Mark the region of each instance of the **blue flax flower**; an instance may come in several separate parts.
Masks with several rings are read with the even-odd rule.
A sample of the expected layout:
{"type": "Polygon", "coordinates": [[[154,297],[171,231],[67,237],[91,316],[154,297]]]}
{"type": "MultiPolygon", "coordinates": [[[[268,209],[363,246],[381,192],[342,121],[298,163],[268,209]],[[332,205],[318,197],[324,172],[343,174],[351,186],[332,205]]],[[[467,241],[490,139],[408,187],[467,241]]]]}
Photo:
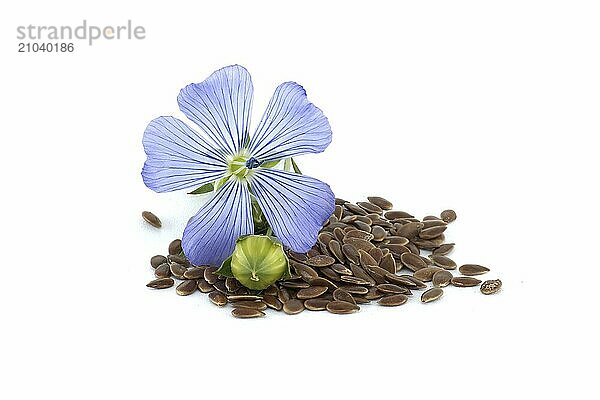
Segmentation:
{"type": "Polygon", "coordinates": [[[253,97],[253,87],[250,75],[245,68],[235,65],[219,69],[201,83],[189,85],[182,89],[178,97],[179,109],[204,132],[200,133],[174,117],[159,117],[150,122],[144,133],[143,143],[147,158],[141,173],[146,186],[157,192],[167,192],[201,186],[214,181],[216,189],[210,199],[189,221],[183,233],[182,244],[186,256],[196,265],[218,265],[232,254],[237,237],[253,233],[252,198],[257,202],[274,233],[284,245],[297,252],[306,252],[313,246],[323,222],[334,212],[334,195],[328,185],[314,178],[270,167],[278,160],[288,159],[301,154],[322,152],[330,143],[332,134],[328,121],[321,110],[308,101],[303,87],[293,82],[286,82],[277,87],[253,136],[248,135],[253,97]]]}

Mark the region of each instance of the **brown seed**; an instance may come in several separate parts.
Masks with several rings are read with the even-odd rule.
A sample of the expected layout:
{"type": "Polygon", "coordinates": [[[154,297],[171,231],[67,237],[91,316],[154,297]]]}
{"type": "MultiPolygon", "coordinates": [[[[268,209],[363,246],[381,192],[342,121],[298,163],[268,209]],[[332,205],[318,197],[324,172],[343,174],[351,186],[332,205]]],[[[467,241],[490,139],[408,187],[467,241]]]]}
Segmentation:
{"type": "MultiPolygon", "coordinates": [[[[389,271],[378,266],[367,266],[363,268],[368,272],[370,276],[377,280],[377,276],[382,278],[386,276],[389,272],[389,271]]],[[[384,283],[382,282],[377,282],[380,283],[384,283]]]]}
{"type": "Polygon", "coordinates": [[[237,308],[250,308],[259,310],[263,311],[267,308],[267,304],[261,300],[241,300],[243,301],[238,301],[233,304],[237,308]]]}
{"type": "MultiPolygon", "coordinates": [[[[369,233],[371,232],[371,227],[369,224],[358,220],[353,223],[360,231],[363,231],[369,233]]],[[[373,237],[372,235],[371,233],[371,237],[373,237]]]]}
{"type": "Polygon", "coordinates": [[[364,295],[364,298],[370,301],[371,300],[376,300],[381,298],[385,295],[383,293],[379,291],[374,287],[369,289],[368,293],[364,295]]]}
{"type": "Polygon", "coordinates": [[[364,286],[352,285],[347,285],[341,287],[349,293],[353,295],[363,295],[368,294],[369,290],[368,288],[364,286]]]}
{"type": "Polygon", "coordinates": [[[454,248],[454,243],[445,243],[447,244],[443,244],[439,247],[434,250],[433,251],[433,255],[445,256],[449,254],[454,248]]]}
{"type": "Polygon", "coordinates": [[[456,269],[457,266],[455,262],[451,259],[445,256],[442,256],[433,254],[429,257],[433,262],[435,265],[447,270],[451,270],[456,269]]]}
{"type": "Polygon", "coordinates": [[[449,271],[445,270],[439,270],[433,275],[432,282],[434,287],[445,287],[449,285],[451,280],[453,276],[449,271]]]}
{"type": "Polygon", "coordinates": [[[393,224],[388,221],[384,219],[378,219],[372,221],[372,226],[379,226],[384,228],[387,229],[393,228],[393,224]]]}
{"type": "Polygon", "coordinates": [[[283,311],[287,314],[292,315],[297,314],[301,312],[305,309],[302,301],[298,299],[290,299],[283,304],[283,311]]]}
{"type": "Polygon", "coordinates": [[[204,271],[204,279],[210,284],[214,284],[218,279],[218,275],[214,274],[217,269],[216,267],[206,267],[204,271]]]}
{"type": "Polygon", "coordinates": [[[179,239],[175,239],[169,244],[168,248],[168,252],[170,255],[174,255],[179,254],[182,252],[181,240],[179,239]]]}
{"type": "Polygon", "coordinates": [[[383,213],[383,210],[378,206],[370,202],[358,202],[357,205],[368,212],[368,213],[372,213],[377,214],[379,215],[383,213]]]}
{"type": "Polygon", "coordinates": [[[414,254],[418,255],[420,254],[420,250],[419,249],[415,244],[411,242],[405,246],[410,250],[408,251],[414,254]]]}
{"type": "Polygon", "coordinates": [[[396,262],[391,253],[384,255],[379,263],[379,266],[387,271],[391,273],[395,273],[397,268],[396,262]]]}
{"type": "Polygon", "coordinates": [[[387,248],[392,254],[398,258],[403,254],[406,253],[410,253],[410,252],[409,248],[403,245],[397,244],[384,244],[379,247],[383,248],[387,248]]]}
{"type": "Polygon", "coordinates": [[[233,302],[244,301],[248,301],[261,300],[262,296],[257,295],[243,294],[236,294],[234,295],[228,295],[227,297],[229,301],[233,302]]]}
{"type": "Polygon", "coordinates": [[[350,314],[355,312],[361,309],[356,304],[350,303],[343,301],[337,301],[337,300],[328,303],[326,307],[327,311],[334,314],[350,314]]]}
{"type": "Polygon", "coordinates": [[[225,294],[229,293],[225,284],[224,280],[217,280],[213,285],[214,288],[219,291],[225,294]]]}
{"type": "Polygon", "coordinates": [[[263,298],[263,302],[270,308],[279,311],[281,311],[283,307],[282,303],[276,296],[272,295],[265,294],[263,298]]]}
{"type": "Polygon", "coordinates": [[[288,254],[291,259],[301,262],[305,262],[308,258],[306,254],[302,253],[297,253],[293,251],[289,251],[288,254]]]}
{"type": "Polygon", "coordinates": [[[377,264],[379,264],[384,255],[383,250],[378,248],[374,248],[369,251],[369,255],[374,259],[377,264]]]}
{"type": "Polygon", "coordinates": [[[340,277],[340,281],[350,283],[354,285],[368,286],[372,284],[369,281],[353,276],[344,275],[340,277]]]}
{"type": "Polygon", "coordinates": [[[170,270],[173,276],[174,276],[179,279],[183,279],[183,276],[187,269],[186,267],[180,264],[176,263],[172,263],[170,266],[170,270]]]}
{"type": "Polygon", "coordinates": [[[335,198],[335,205],[343,205],[347,203],[349,202],[345,200],[340,198],[335,198]]]}
{"type": "Polygon", "coordinates": [[[181,255],[177,254],[173,255],[170,255],[167,257],[170,262],[173,263],[177,263],[187,267],[187,266],[191,265],[190,264],[187,258],[181,255]]]}
{"type": "Polygon", "coordinates": [[[418,288],[418,285],[411,279],[409,279],[413,277],[405,276],[399,276],[394,274],[388,273],[385,277],[388,282],[391,283],[398,285],[404,286],[410,288],[418,288]]]}
{"type": "Polygon", "coordinates": [[[296,296],[297,298],[302,300],[319,297],[320,296],[325,293],[328,289],[328,287],[324,286],[312,286],[310,287],[299,290],[296,296]]]}
{"type": "Polygon", "coordinates": [[[264,295],[268,295],[277,296],[277,287],[273,285],[272,285],[263,290],[262,294],[264,295]]]}
{"type": "MultiPolygon", "coordinates": [[[[367,252],[374,248],[375,246],[369,241],[357,238],[349,237],[345,237],[343,241],[345,245],[346,244],[349,244],[353,246],[358,250],[362,249],[363,250],[367,252]]],[[[345,251],[344,254],[346,254],[345,251]]]]}
{"type": "Polygon", "coordinates": [[[326,306],[330,301],[326,299],[319,298],[316,298],[312,299],[308,299],[304,301],[304,305],[307,310],[314,311],[321,311],[326,310],[326,306]]]}
{"type": "Polygon", "coordinates": [[[378,265],[378,264],[372,256],[367,252],[361,249],[362,250],[358,250],[359,254],[359,259],[361,266],[365,267],[366,266],[374,266],[378,265]]]}
{"type": "Polygon", "coordinates": [[[308,259],[306,262],[308,265],[319,268],[329,266],[335,263],[336,260],[332,257],[325,255],[317,255],[308,259]]]}
{"type": "Polygon", "coordinates": [[[292,289],[301,289],[310,287],[310,286],[307,282],[303,281],[295,281],[287,280],[289,281],[284,281],[280,283],[281,286],[292,289]]]}
{"type": "Polygon", "coordinates": [[[167,258],[165,256],[161,255],[156,255],[151,258],[150,263],[152,267],[152,268],[156,268],[162,264],[167,262],[167,258]]]}
{"type": "MultiPolygon", "coordinates": [[[[241,285],[237,279],[231,277],[227,277],[225,280],[225,286],[228,292],[236,292],[241,286],[241,285]]],[[[276,289],[272,286],[269,288],[273,288],[273,289],[276,294],[276,289]]]]}
{"type": "Polygon", "coordinates": [[[345,266],[341,264],[333,264],[330,268],[337,273],[341,275],[352,275],[352,271],[345,266]]]}
{"type": "Polygon", "coordinates": [[[415,217],[403,211],[389,211],[385,212],[384,217],[389,220],[391,220],[399,218],[413,218],[415,217]]]}
{"type": "Polygon", "coordinates": [[[339,282],[340,280],[340,275],[334,271],[331,267],[330,267],[319,268],[319,272],[327,278],[335,282],[339,282]]]}
{"type": "Polygon", "coordinates": [[[333,240],[334,238],[331,232],[321,232],[318,236],[318,241],[326,245],[328,245],[329,241],[333,240]]]}
{"type": "Polygon", "coordinates": [[[232,311],[232,315],[237,318],[250,318],[261,317],[266,316],[264,315],[266,314],[261,311],[256,309],[246,308],[234,308],[232,311]]]}
{"type": "Polygon", "coordinates": [[[356,296],[355,299],[357,305],[366,304],[370,303],[372,301],[360,296],[356,296]]]}
{"type": "Polygon", "coordinates": [[[399,306],[404,304],[407,302],[408,298],[405,294],[396,294],[394,295],[386,296],[382,298],[377,303],[383,306],[399,306]]]}
{"type": "Polygon", "coordinates": [[[350,203],[345,203],[344,206],[347,210],[354,214],[366,216],[369,213],[357,205],[350,203]]]}
{"type": "MultiPolygon", "coordinates": [[[[312,286],[323,286],[327,287],[332,290],[333,290],[337,289],[337,285],[335,284],[331,281],[327,279],[320,277],[312,279],[308,283],[312,286]]],[[[334,266],[336,265],[338,264],[334,264],[334,266]]]]}
{"type": "Polygon", "coordinates": [[[440,236],[447,228],[447,226],[432,226],[434,227],[425,228],[420,231],[419,236],[421,239],[425,239],[426,240],[436,238],[440,236]]]}
{"type": "Polygon", "coordinates": [[[357,219],[357,215],[348,215],[344,217],[341,220],[342,223],[349,223],[353,222],[357,219]]]}
{"type": "Polygon", "coordinates": [[[394,284],[391,284],[387,283],[385,284],[380,284],[376,286],[377,290],[383,293],[390,294],[405,294],[407,290],[407,289],[394,284]]]}
{"type": "Polygon", "coordinates": [[[207,282],[202,278],[200,279],[198,279],[198,289],[203,293],[209,293],[214,291],[215,289],[212,285],[207,282]]]}
{"type": "Polygon", "coordinates": [[[334,300],[339,301],[350,302],[348,303],[356,304],[356,302],[354,298],[350,293],[343,289],[339,288],[333,292],[333,296],[334,300]]]}
{"type": "Polygon", "coordinates": [[[211,302],[216,305],[221,307],[226,305],[228,301],[226,296],[224,294],[217,291],[216,291],[209,293],[208,297],[211,302]]]}
{"type": "Polygon", "coordinates": [[[333,215],[339,220],[342,218],[344,208],[340,205],[336,205],[334,211],[333,215]]]}
{"type": "MultiPolygon", "coordinates": [[[[342,243],[344,238],[346,234],[344,229],[340,228],[335,228],[333,231],[334,236],[337,241],[341,243],[342,243]]],[[[352,229],[354,229],[353,227],[352,229]]]]}
{"type": "Polygon", "coordinates": [[[158,289],[162,289],[172,287],[174,284],[174,280],[170,278],[160,278],[152,281],[147,284],[146,286],[151,288],[158,289]]]}
{"type": "Polygon", "coordinates": [[[186,279],[198,279],[204,276],[204,267],[192,267],[188,269],[183,273],[183,277],[186,279]]]}
{"type": "Polygon", "coordinates": [[[306,253],[308,258],[310,259],[312,257],[316,256],[321,255],[321,254],[317,248],[313,248],[306,253]]]}
{"type": "Polygon", "coordinates": [[[315,278],[319,276],[315,269],[303,264],[293,262],[292,265],[297,274],[301,276],[302,278],[303,279],[307,281],[311,279],[315,278]]]}
{"type": "Polygon", "coordinates": [[[470,287],[479,285],[481,282],[481,280],[475,278],[469,277],[460,276],[458,277],[454,277],[451,279],[451,283],[453,286],[460,287],[470,287]]]}
{"type": "Polygon", "coordinates": [[[158,278],[167,278],[171,276],[170,266],[166,263],[163,263],[155,269],[155,276],[158,278]]]}
{"type": "Polygon", "coordinates": [[[349,244],[343,244],[342,247],[342,251],[346,258],[351,262],[355,264],[359,264],[359,255],[358,251],[353,245],[349,244]]]}
{"type": "Polygon", "coordinates": [[[435,217],[432,217],[435,219],[424,221],[422,222],[423,226],[423,229],[427,229],[432,227],[441,226],[447,226],[447,223],[435,217]]]}
{"type": "Polygon", "coordinates": [[[344,255],[342,251],[341,244],[336,240],[330,240],[328,244],[328,248],[332,256],[334,256],[339,262],[344,263],[345,259],[344,255]]]}
{"type": "Polygon", "coordinates": [[[385,239],[387,235],[387,233],[383,227],[379,226],[373,226],[371,229],[372,240],[379,242],[385,239]]]}
{"type": "Polygon", "coordinates": [[[370,285],[374,285],[376,282],[371,276],[370,274],[366,272],[363,268],[358,265],[354,264],[351,264],[350,267],[353,275],[358,278],[362,279],[368,282],[369,282],[370,285]]]}
{"type": "Polygon", "coordinates": [[[456,212],[453,210],[444,210],[440,215],[441,219],[446,222],[449,223],[454,221],[457,217],[456,212]]]}
{"type": "Polygon", "coordinates": [[[388,236],[386,239],[388,244],[399,245],[405,246],[409,243],[409,239],[406,238],[402,236],[388,236]]]}
{"type": "Polygon", "coordinates": [[[392,203],[386,199],[381,197],[375,196],[369,196],[367,198],[369,202],[377,206],[383,210],[391,210],[393,207],[392,203]]]}
{"type": "Polygon", "coordinates": [[[397,229],[395,233],[399,236],[405,237],[406,238],[411,239],[417,236],[420,232],[424,225],[420,222],[410,222],[397,229]]]}
{"type": "Polygon", "coordinates": [[[373,239],[373,235],[370,233],[363,230],[355,229],[347,231],[341,240],[344,242],[344,239],[354,238],[369,241],[373,239]]]}
{"type": "Polygon", "coordinates": [[[195,292],[197,288],[197,281],[195,280],[186,280],[182,282],[176,287],[176,293],[181,296],[186,296],[191,294],[195,292]]]}
{"type": "Polygon", "coordinates": [[[480,265],[474,264],[465,264],[459,267],[459,272],[464,275],[469,276],[471,276],[480,275],[490,271],[489,268],[480,265]]]}
{"type": "Polygon", "coordinates": [[[159,228],[163,225],[162,224],[160,220],[156,215],[149,211],[143,211],[142,214],[143,219],[148,223],[154,227],[159,228]]]}
{"type": "Polygon", "coordinates": [[[431,288],[423,293],[421,297],[421,301],[424,303],[428,303],[439,299],[443,294],[443,290],[440,288],[431,288]]]}
{"type": "Polygon", "coordinates": [[[413,277],[414,277],[422,281],[427,282],[431,281],[435,273],[442,270],[441,268],[437,267],[427,267],[416,271],[413,273],[413,277]]]}
{"type": "Polygon", "coordinates": [[[502,286],[502,282],[498,279],[499,280],[488,280],[482,283],[480,289],[481,293],[486,295],[490,295],[496,293],[500,290],[502,286]]]}
{"type": "Polygon", "coordinates": [[[404,277],[413,282],[414,286],[412,287],[417,290],[426,288],[427,286],[424,282],[419,279],[414,277],[415,276],[407,275],[401,275],[401,277],[404,277]]]}
{"type": "Polygon", "coordinates": [[[414,272],[420,269],[428,267],[427,265],[419,256],[409,252],[404,252],[406,253],[402,253],[400,258],[403,264],[412,271],[414,272]]]}

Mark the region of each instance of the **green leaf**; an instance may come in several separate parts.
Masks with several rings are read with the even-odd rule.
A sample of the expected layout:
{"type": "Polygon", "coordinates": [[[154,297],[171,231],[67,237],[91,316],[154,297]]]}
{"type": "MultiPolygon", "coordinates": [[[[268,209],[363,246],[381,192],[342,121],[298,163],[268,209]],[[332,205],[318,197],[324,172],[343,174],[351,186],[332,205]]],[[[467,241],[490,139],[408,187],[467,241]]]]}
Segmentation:
{"type": "Polygon", "coordinates": [[[303,174],[302,173],[299,168],[295,162],[293,158],[290,158],[292,165],[293,168],[295,173],[299,174],[303,174]]]}
{"type": "Polygon", "coordinates": [[[281,160],[275,160],[277,161],[266,162],[268,163],[264,163],[260,166],[263,168],[271,168],[276,166],[280,161],[281,160]]]}
{"type": "Polygon", "coordinates": [[[220,267],[220,268],[215,271],[216,274],[227,277],[234,277],[234,276],[231,270],[231,264],[232,256],[231,256],[225,260],[220,267]]]}
{"type": "Polygon", "coordinates": [[[188,193],[189,194],[196,195],[201,194],[205,194],[210,192],[213,191],[214,187],[213,183],[208,183],[206,184],[201,186],[193,191],[188,193]]]}
{"type": "Polygon", "coordinates": [[[221,179],[217,181],[216,180],[215,186],[215,190],[219,189],[220,188],[228,181],[231,176],[232,175],[227,175],[221,179]]]}

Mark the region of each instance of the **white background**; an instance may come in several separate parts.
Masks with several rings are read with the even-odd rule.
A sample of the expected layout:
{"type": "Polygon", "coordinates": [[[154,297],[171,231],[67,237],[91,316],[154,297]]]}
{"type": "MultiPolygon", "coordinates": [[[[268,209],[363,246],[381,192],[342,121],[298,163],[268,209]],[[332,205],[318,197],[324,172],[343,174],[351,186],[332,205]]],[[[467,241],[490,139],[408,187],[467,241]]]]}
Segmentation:
{"type": "Polygon", "coordinates": [[[105,0],[96,4],[50,1],[3,3],[1,15],[1,174],[2,268],[0,348],[0,397],[7,399],[36,398],[340,398],[409,397],[480,398],[554,397],[587,398],[597,397],[598,320],[598,146],[600,94],[599,7],[594,1],[513,1],[339,2],[169,2],[134,4],[105,0]],[[200,203],[182,193],[158,195],[145,187],[139,174],[145,157],[140,143],[146,123],[158,115],[180,115],[175,98],[185,84],[201,81],[217,68],[237,62],[250,70],[255,87],[254,115],[259,118],[276,85],[287,80],[298,81],[329,118],[335,137],[325,153],[298,158],[302,171],[329,183],[337,195],[354,202],[376,193],[420,217],[453,207],[459,216],[446,235],[458,245],[452,256],[458,263],[477,262],[493,269],[486,278],[502,278],[505,288],[496,296],[482,296],[477,289],[448,288],[442,300],[425,306],[414,301],[396,309],[368,305],[351,317],[308,312],[295,316],[271,313],[259,320],[239,320],[209,303],[205,295],[177,296],[173,290],[151,291],[144,286],[153,276],[148,260],[179,234],[200,203]],[[141,41],[98,41],[91,47],[79,41],[73,54],[17,54],[17,25],[79,25],[84,18],[94,25],[119,25],[130,19],[146,28],[147,38],[141,41]],[[150,208],[165,222],[161,231],[145,226],[139,213],[150,208]]]}

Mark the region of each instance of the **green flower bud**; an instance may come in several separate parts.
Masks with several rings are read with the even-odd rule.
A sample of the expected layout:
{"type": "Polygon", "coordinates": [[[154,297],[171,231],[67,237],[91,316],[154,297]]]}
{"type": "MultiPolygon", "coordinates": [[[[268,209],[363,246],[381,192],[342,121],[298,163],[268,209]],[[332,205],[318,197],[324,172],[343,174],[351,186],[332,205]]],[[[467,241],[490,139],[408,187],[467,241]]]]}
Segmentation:
{"type": "Polygon", "coordinates": [[[289,276],[289,267],[288,260],[283,250],[282,244],[274,238],[268,236],[248,235],[238,239],[232,256],[225,261],[217,273],[227,276],[233,276],[242,284],[246,287],[252,290],[263,290],[278,280],[289,276]]]}

